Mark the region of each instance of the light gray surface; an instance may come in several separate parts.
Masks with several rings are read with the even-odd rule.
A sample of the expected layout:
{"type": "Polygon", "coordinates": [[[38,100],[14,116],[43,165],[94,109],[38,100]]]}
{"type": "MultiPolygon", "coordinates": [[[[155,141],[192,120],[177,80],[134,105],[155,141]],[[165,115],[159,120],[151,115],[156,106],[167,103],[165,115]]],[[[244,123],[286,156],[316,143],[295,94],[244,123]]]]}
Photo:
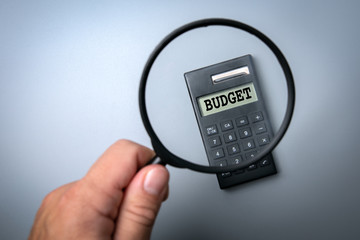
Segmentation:
{"type": "Polygon", "coordinates": [[[358,225],[360,215],[359,172],[359,137],[358,120],[360,113],[358,104],[360,51],[359,4],[355,1],[144,1],[129,2],[61,1],[54,3],[47,1],[0,1],[0,10],[0,239],[25,239],[41,200],[49,191],[65,183],[82,177],[104,149],[119,138],[128,138],[150,147],[150,142],[142,125],[137,105],[137,90],[141,71],[148,56],[156,44],[173,29],[193,20],[210,17],[224,17],[242,21],[263,31],[282,49],[292,68],[297,88],[296,109],[291,127],[276,151],[278,175],[224,191],[219,190],[215,176],[171,168],[170,199],[163,205],[154,229],[152,239],[357,239],[360,232],[358,225]]]}

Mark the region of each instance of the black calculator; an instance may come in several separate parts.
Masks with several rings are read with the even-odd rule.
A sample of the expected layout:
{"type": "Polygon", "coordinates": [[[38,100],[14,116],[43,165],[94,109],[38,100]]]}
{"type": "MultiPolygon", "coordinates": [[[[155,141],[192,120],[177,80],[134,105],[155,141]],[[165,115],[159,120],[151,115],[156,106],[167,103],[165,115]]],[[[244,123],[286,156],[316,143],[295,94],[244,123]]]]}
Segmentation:
{"type": "MultiPolygon", "coordinates": [[[[273,135],[272,129],[266,109],[265,104],[255,72],[251,55],[247,55],[188,72],[184,74],[198,124],[210,166],[221,166],[236,165],[242,162],[250,160],[270,142],[273,135]]],[[[257,179],[277,173],[276,167],[271,152],[258,162],[243,169],[232,172],[226,172],[217,174],[218,181],[221,189],[257,179]]]]}

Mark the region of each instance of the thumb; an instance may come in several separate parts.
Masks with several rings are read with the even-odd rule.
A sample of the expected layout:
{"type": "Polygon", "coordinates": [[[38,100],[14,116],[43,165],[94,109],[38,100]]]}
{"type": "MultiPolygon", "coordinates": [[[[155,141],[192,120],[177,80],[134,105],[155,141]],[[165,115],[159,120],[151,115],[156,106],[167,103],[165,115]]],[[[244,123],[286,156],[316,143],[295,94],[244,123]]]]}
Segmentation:
{"type": "Polygon", "coordinates": [[[168,192],[168,188],[169,174],[166,168],[162,165],[154,164],[141,169],[135,176],[125,191],[124,198],[120,207],[114,239],[126,239],[130,240],[135,239],[149,239],[154,222],[162,202],[166,199],[168,192]]]}

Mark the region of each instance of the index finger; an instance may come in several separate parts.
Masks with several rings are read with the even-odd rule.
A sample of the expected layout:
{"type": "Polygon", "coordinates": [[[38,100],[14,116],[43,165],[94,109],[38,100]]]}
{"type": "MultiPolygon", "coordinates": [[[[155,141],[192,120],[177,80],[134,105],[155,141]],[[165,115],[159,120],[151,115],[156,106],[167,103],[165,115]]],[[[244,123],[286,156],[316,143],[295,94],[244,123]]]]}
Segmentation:
{"type": "Polygon", "coordinates": [[[140,168],[146,164],[155,154],[153,151],[148,148],[127,140],[119,140],[107,149],[104,153],[94,164],[86,175],[82,180],[83,190],[85,190],[86,201],[91,201],[91,205],[96,208],[97,211],[106,216],[108,216],[114,219],[117,215],[117,210],[121,202],[123,194],[123,189],[127,187],[131,180],[138,170],[140,168]]]}
{"type": "Polygon", "coordinates": [[[155,154],[151,149],[128,140],[119,140],[107,149],[104,153],[95,163],[90,169],[88,173],[87,172],[87,177],[90,177],[97,181],[102,183],[102,187],[112,187],[118,189],[122,189],[126,187],[139,168],[145,165],[155,154]]]}

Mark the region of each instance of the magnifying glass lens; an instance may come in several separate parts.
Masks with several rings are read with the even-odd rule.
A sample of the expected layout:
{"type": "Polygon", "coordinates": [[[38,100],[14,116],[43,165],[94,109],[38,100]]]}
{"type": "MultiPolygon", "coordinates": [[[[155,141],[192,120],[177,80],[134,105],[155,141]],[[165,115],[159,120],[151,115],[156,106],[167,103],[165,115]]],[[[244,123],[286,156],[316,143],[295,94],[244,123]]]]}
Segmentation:
{"type": "Polygon", "coordinates": [[[184,31],[176,37],[167,42],[156,56],[152,55],[153,61],[146,80],[145,102],[149,124],[154,132],[152,139],[155,149],[161,154],[168,151],[170,154],[163,154],[164,160],[181,167],[188,167],[194,170],[213,169],[207,172],[217,172],[219,178],[224,178],[261,168],[268,174],[276,173],[275,161],[276,153],[262,152],[275,141],[278,130],[284,135],[283,118],[290,120],[292,113],[292,107],[289,114],[289,98],[288,93],[289,85],[278,57],[263,41],[248,32],[227,26],[220,26],[216,25],[203,28],[195,28],[190,31],[184,31]],[[257,163],[251,162],[259,155],[264,155],[257,163]]]}

